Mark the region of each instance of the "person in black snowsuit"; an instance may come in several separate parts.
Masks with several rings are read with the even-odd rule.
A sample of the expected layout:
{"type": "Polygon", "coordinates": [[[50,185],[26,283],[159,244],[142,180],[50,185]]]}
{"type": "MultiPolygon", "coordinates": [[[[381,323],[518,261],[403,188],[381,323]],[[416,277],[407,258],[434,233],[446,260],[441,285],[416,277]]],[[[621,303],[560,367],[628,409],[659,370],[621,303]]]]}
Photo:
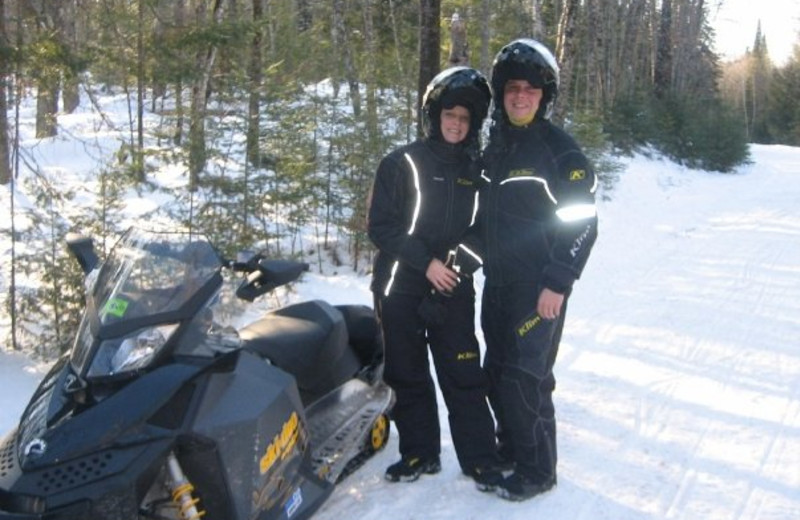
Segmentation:
{"type": "Polygon", "coordinates": [[[594,195],[598,182],[590,164],[573,138],[548,120],[558,89],[558,65],[548,49],[535,40],[519,39],[503,47],[494,60],[491,82],[495,101],[489,142],[484,154],[487,186],[482,190],[479,219],[473,239],[465,239],[470,255],[458,254],[455,262],[471,273],[482,259],[485,279],[482,303],[481,322],[486,342],[485,368],[490,380],[489,398],[498,424],[499,457],[513,464],[514,472],[497,486],[497,494],[509,500],[523,500],[548,490],[556,484],[556,422],[552,395],[555,385],[553,370],[564,323],[567,301],[574,283],[584,268],[598,233],[594,195]]]}
{"type": "Polygon", "coordinates": [[[474,330],[474,289],[471,277],[460,277],[448,264],[448,257],[475,218],[480,171],[477,165],[480,129],[492,97],[488,83],[481,73],[468,67],[453,67],[442,72],[429,83],[421,108],[424,137],[387,154],[378,166],[368,211],[368,235],[377,248],[371,287],[385,343],[385,380],[397,394],[392,416],[398,431],[401,460],[387,468],[385,476],[388,481],[414,481],[421,475],[440,471],[440,428],[435,385],[431,376],[427,352],[430,346],[438,381],[448,410],[451,435],[462,472],[474,479],[480,490],[492,490],[502,476],[495,468],[496,448],[493,418],[486,399],[487,383],[474,330]]]}

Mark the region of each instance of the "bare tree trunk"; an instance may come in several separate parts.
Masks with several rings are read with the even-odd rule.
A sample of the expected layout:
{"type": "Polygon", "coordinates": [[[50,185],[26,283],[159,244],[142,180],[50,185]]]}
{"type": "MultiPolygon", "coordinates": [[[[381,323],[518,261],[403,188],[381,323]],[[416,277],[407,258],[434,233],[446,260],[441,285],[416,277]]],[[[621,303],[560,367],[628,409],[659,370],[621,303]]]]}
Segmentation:
{"type": "MultiPolygon", "coordinates": [[[[391,16],[394,42],[396,60],[400,78],[405,78],[407,77],[403,59],[400,54],[401,47],[397,21],[395,14],[395,9],[394,0],[389,0],[390,16],[391,16]]],[[[408,110],[408,118],[409,124],[406,125],[406,139],[410,141],[412,132],[411,126],[414,119],[414,111],[411,90],[404,85],[403,91],[405,94],[406,106],[408,110]]]]}
{"type": "MultiPolygon", "coordinates": [[[[174,25],[174,20],[170,17],[168,8],[173,6],[172,0],[156,0],[154,8],[155,12],[155,18],[152,38],[156,47],[163,47],[165,44],[165,37],[171,21],[174,25]]],[[[163,78],[160,77],[158,66],[151,73],[150,81],[151,99],[151,111],[156,112],[157,108],[157,101],[161,99],[163,108],[163,98],[167,92],[167,85],[163,78]]]]}
{"type": "Polygon", "coordinates": [[[57,120],[56,116],[58,105],[58,79],[52,75],[44,74],[37,80],[36,125],[36,138],[42,138],[57,136],[57,120]]]}
{"type": "Polygon", "coordinates": [[[491,60],[489,45],[491,37],[491,31],[489,22],[491,11],[491,0],[481,0],[480,9],[481,9],[480,24],[481,43],[480,64],[480,70],[484,72],[488,76],[490,72],[492,63],[491,60]]]}
{"type": "Polygon", "coordinates": [[[637,78],[645,78],[650,63],[648,47],[649,36],[647,18],[648,9],[647,2],[637,1],[631,1],[621,14],[623,30],[623,35],[614,54],[616,67],[608,73],[609,83],[609,98],[612,100],[617,98],[619,91],[624,90],[624,95],[632,95],[636,88],[637,78]]]}
{"type": "Polygon", "coordinates": [[[741,92],[742,112],[744,119],[744,128],[748,143],[751,142],[752,136],[749,120],[749,116],[747,108],[747,77],[743,75],[741,83],[741,92]]]}
{"type": "Polygon", "coordinates": [[[662,98],[671,89],[672,67],[672,0],[663,0],[661,12],[659,20],[659,27],[657,39],[657,45],[656,58],[654,66],[654,92],[657,97],[662,98]]]}
{"type": "Polygon", "coordinates": [[[394,0],[389,0],[389,8],[392,25],[396,65],[398,67],[399,75],[402,78],[406,76],[405,71],[405,64],[400,52],[401,46],[397,20],[395,14],[395,9],[394,0]]]}
{"type": "Polygon", "coordinates": [[[698,51],[701,41],[703,0],[675,0],[672,9],[672,41],[673,47],[671,67],[671,84],[676,92],[684,92],[691,88],[692,84],[698,82],[698,65],[703,61],[698,51]]]}
{"type": "MultiPolygon", "coordinates": [[[[205,51],[199,52],[196,58],[197,67],[201,72],[192,87],[190,114],[189,143],[189,167],[191,190],[197,189],[200,174],[206,166],[205,123],[208,89],[217,52],[217,47],[213,44],[205,51]]],[[[219,24],[222,16],[224,0],[214,0],[212,8],[212,23],[219,24]]],[[[196,7],[196,19],[199,23],[204,18],[205,2],[199,1],[196,7]]]]}
{"type": "MultiPolygon", "coordinates": [[[[58,105],[59,72],[52,67],[40,67],[36,72],[37,99],[36,108],[36,125],[35,134],[37,138],[45,138],[57,135],[57,121],[56,116],[58,105]]],[[[46,38],[54,40],[57,36],[57,26],[55,21],[59,19],[57,11],[60,6],[56,3],[45,3],[39,4],[29,1],[23,3],[28,15],[26,18],[32,18],[34,22],[38,35],[42,35],[46,38]]]]}
{"type": "MultiPolygon", "coordinates": [[[[332,0],[332,7],[331,40],[335,51],[335,55],[339,56],[338,50],[343,48],[342,44],[344,37],[344,0],[332,0]]],[[[338,67],[334,68],[331,77],[331,81],[333,90],[334,98],[338,98],[340,84],[340,71],[341,63],[338,67]]],[[[392,7],[391,0],[390,1],[390,8],[392,7]]]]}
{"type": "Polygon", "coordinates": [[[298,33],[302,34],[310,29],[313,24],[313,16],[309,0],[296,0],[297,10],[297,25],[298,33]]]}
{"type": "MultiPolygon", "coordinates": [[[[441,0],[420,0],[419,32],[419,54],[420,58],[419,65],[417,107],[421,106],[422,99],[428,83],[440,71],[440,27],[439,23],[441,10],[441,0]]],[[[417,134],[421,136],[422,128],[418,114],[417,134]]]]}
{"type": "MultiPolygon", "coordinates": [[[[10,176],[9,188],[10,202],[9,212],[10,228],[10,269],[8,295],[8,306],[9,310],[12,348],[17,351],[20,347],[17,336],[17,298],[16,283],[17,279],[16,272],[17,248],[16,207],[16,198],[15,179],[19,172],[20,158],[19,147],[20,107],[22,92],[22,79],[20,59],[17,58],[15,68],[15,89],[14,136],[13,141],[14,159],[13,172],[10,176]]],[[[23,43],[22,38],[22,5],[19,1],[17,5],[16,42],[18,48],[22,48],[23,43]]]]}
{"type": "Polygon", "coordinates": [[[260,125],[260,107],[261,89],[263,77],[262,70],[262,57],[261,50],[263,37],[261,25],[263,21],[263,0],[252,0],[252,15],[254,27],[254,33],[251,45],[250,64],[248,72],[250,86],[249,90],[248,117],[246,141],[246,153],[248,162],[255,167],[260,167],[260,151],[259,147],[260,125]]]}
{"type": "Polygon", "coordinates": [[[80,104],[80,93],[79,88],[80,82],[78,76],[72,75],[71,76],[64,78],[63,85],[62,95],[63,111],[66,113],[72,113],[77,109],[80,104]]]}
{"type": "Polygon", "coordinates": [[[364,22],[364,31],[367,49],[365,65],[366,87],[366,107],[367,119],[366,123],[368,143],[366,156],[366,160],[358,172],[360,178],[356,184],[361,190],[356,199],[356,205],[351,226],[355,239],[353,243],[353,270],[358,272],[362,251],[362,245],[366,232],[366,203],[367,197],[366,188],[370,183],[370,178],[374,170],[371,158],[376,156],[379,139],[378,110],[376,91],[376,72],[377,40],[374,29],[373,16],[373,0],[361,0],[364,22]]]}
{"type": "Polygon", "coordinates": [[[584,23],[587,44],[581,55],[580,60],[586,73],[586,82],[584,90],[585,104],[596,112],[600,113],[613,102],[612,88],[616,78],[620,78],[630,67],[630,63],[622,64],[618,59],[622,42],[626,37],[625,14],[629,7],[619,4],[618,0],[586,0],[584,23]]]}
{"type": "MultiPolygon", "coordinates": [[[[565,95],[571,91],[574,64],[576,57],[576,47],[574,41],[575,29],[580,0],[566,0],[559,23],[559,28],[557,37],[556,54],[558,60],[560,71],[560,82],[559,91],[565,95]]],[[[563,97],[560,96],[561,102],[557,102],[553,114],[553,120],[562,124],[566,110],[563,101],[563,97]]]]}
{"type": "Polygon", "coordinates": [[[144,131],[143,127],[144,109],[145,73],[144,62],[145,64],[144,41],[144,19],[145,9],[144,0],[139,0],[138,5],[137,53],[137,63],[136,67],[137,85],[137,144],[133,154],[133,164],[136,177],[140,183],[145,181],[144,162],[143,158],[144,154],[144,131]]]}
{"type": "Polygon", "coordinates": [[[447,63],[451,66],[467,66],[469,63],[469,53],[466,28],[466,22],[456,10],[452,16],[450,24],[450,50],[447,63]]]}
{"type": "MultiPolygon", "coordinates": [[[[62,2],[63,17],[62,15],[61,28],[65,44],[73,55],[78,55],[80,44],[78,37],[77,22],[77,16],[79,11],[78,0],[66,0],[62,2]]],[[[80,102],[79,87],[79,77],[77,71],[70,71],[63,79],[62,93],[63,111],[66,113],[72,113],[76,110],[80,102]]]]}
{"type": "Polygon", "coordinates": [[[367,52],[367,57],[365,61],[367,124],[367,130],[370,143],[370,152],[374,151],[374,143],[377,142],[379,133],[378,116],[376,89],[377,65],[375,61],[378,54],[377,45],[377,38],[374,31],[373,10],[374,0],[361,0],[364,23],[364,29],[365,41],[367,52]]]}
{"type": "MultiPolygon", "coordinates": [[[[10,72],[6,60],[0,60],[0,184],[5,185],[9,184],[11,180],[11,169],[10,165],[8,121],[7,117],[8,109],[8,91],[7,80],[10,72]]],[[[10,47],[7,36],[6,21],[7,18],[5,4],[5,0],[0,0],[0,48],[6,48],[10,47]]]]}
{"type": "Polygon", "coordinates": [[[346,12],[345,0],[334,0],[333,5],[333,25],[332,29],[335,48],[340,49],[342,58],[342,66],[344,70],[344,75],[348,84],[350,98],[354,116],[359,119],[361,112],[361,97],[359,87],[358,75],[355,67],[345,18],[346,12]]]}
{"type": "MultiPolygon", "coordinates": [[[[176,83],[175,88],[175,115],[176,119],[175,126],[175,130],[173,139],[175,144],[179,145],[183,142],[184,124],[184,119],[183,80],[179,79],[176,83]]],[[[186,24],[185,0],[175,0],[175,23],[177,28],[183,28],[186,24]]]]}
{"type": "Polygon", "coordinates": [[[602,15],[602,6],[597,5],[600,0],[586,0],[585,4],[587,45],[582,61],[585,65],[585,101],[586,105],[594,107],[598,105],[602,96],[602,70],[606,64],[603,60],[604,37],[606,33],[602,15]]]}
{"type": "Polygon", "coordinates": [[[260,105],[263,76],[262,71],[262,49],[263,33],[262,26],[264,15],[263,0],[252,0],[252,16],[254,31],[250,52],[250,60],[248,70],[249,88],[248,115],[246,135],[246,161],[244,175],[244,181],[242,217],[242,240],[248,243],[252,238],[249,222],[250,218],[249,181],[250,167],[257,168],[262,167],[260,144],[260,105]]]}
{"type": "Polygon", "coordinates": [[[546,36],[546,28],[542,11],[543,0],[531,0],[532,37],[537,40],[543,41],[546,36]]]}

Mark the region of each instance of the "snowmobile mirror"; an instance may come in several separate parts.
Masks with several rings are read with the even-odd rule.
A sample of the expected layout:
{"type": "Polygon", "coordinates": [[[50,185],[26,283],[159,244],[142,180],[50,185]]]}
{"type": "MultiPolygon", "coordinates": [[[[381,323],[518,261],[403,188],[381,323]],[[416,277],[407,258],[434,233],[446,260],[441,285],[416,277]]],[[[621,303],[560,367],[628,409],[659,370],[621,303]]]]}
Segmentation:
{"type": "Polygon", "coordinates": [[[95,252],[92,238],[77,234],[71,233],[67,233],[66,240],[68,249],[72,255],[76,258],[80,265],[84,274],[88,274],[97,266],[99,259],[95,252]]]}

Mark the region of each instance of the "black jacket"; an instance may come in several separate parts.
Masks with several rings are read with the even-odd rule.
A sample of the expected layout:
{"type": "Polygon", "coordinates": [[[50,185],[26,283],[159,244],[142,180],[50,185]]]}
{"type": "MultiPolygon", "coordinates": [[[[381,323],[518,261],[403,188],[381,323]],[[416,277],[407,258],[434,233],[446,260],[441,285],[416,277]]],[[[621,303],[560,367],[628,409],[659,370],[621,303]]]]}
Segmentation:
{"type": "Polygon", "coordinates": [[[565,132],[546,120],[540,120],[526,128],[504,128],[501,140],[496,138],[486,151],[488,185],[481,191],[480,218],[476,231],[477,240],[471,244],[482,256],[487,286],[500,286],[516,283],[534,283],[561,293],[567,293],[583,269],[597,236],[597,220],[594,195],[597,183],[593,169],[575,141],[565,132]]]}
{"type": "Polygon", "coordinates": [[[430,292],[431,286],[425,275],[428,265],[434,257],[446,262],[448,252],[456,246],[475,218],[477,185],[479,174],[477,163],[470,158],[462,145],[453,145],[429,139],[421,139],[391,152],[379,164],[371,194],[368,212],[368,236],[379,250],[375,260],[371,290],[377,294],[387,295],[391,292],[422,295],[430,292]]]}

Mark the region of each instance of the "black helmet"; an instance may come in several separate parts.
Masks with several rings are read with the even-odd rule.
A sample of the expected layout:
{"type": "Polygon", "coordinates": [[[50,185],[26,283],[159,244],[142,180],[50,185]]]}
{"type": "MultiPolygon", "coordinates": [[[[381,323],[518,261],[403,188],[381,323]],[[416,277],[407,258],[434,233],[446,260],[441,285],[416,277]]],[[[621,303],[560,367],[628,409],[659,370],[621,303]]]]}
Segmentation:
{"type": "Polygon", "coordinates": [[[517,39],[503,47],[496,56],[494,61],[491,80],[492,88],[498,98],[495,102],[496,108],[504,113],[503,102],[504,84],[510,79],[525,79],[532,85],[543,89],[543,94],[539,109],[536,116],[545,119],[549,118],[558,93],[559,75],[559,70],[556,60],[550,51],[541,43],[532,39],[517,39]]]}
{"type": "Polygon", "coordinates": [[[446,69],[435,76],[429,83],[423,97],[421,109],[421,123],[424,137],[441,138],[440,117],[442,108],[451,108],[457,105],[463,106],[470,111],[470,129],[467,139],[477,142],[477,138],[484,119],[487,115],[491,97],[491,91],[487,80],[480,72],[472,68],[464,66],[459,66],[446,69]]]}

